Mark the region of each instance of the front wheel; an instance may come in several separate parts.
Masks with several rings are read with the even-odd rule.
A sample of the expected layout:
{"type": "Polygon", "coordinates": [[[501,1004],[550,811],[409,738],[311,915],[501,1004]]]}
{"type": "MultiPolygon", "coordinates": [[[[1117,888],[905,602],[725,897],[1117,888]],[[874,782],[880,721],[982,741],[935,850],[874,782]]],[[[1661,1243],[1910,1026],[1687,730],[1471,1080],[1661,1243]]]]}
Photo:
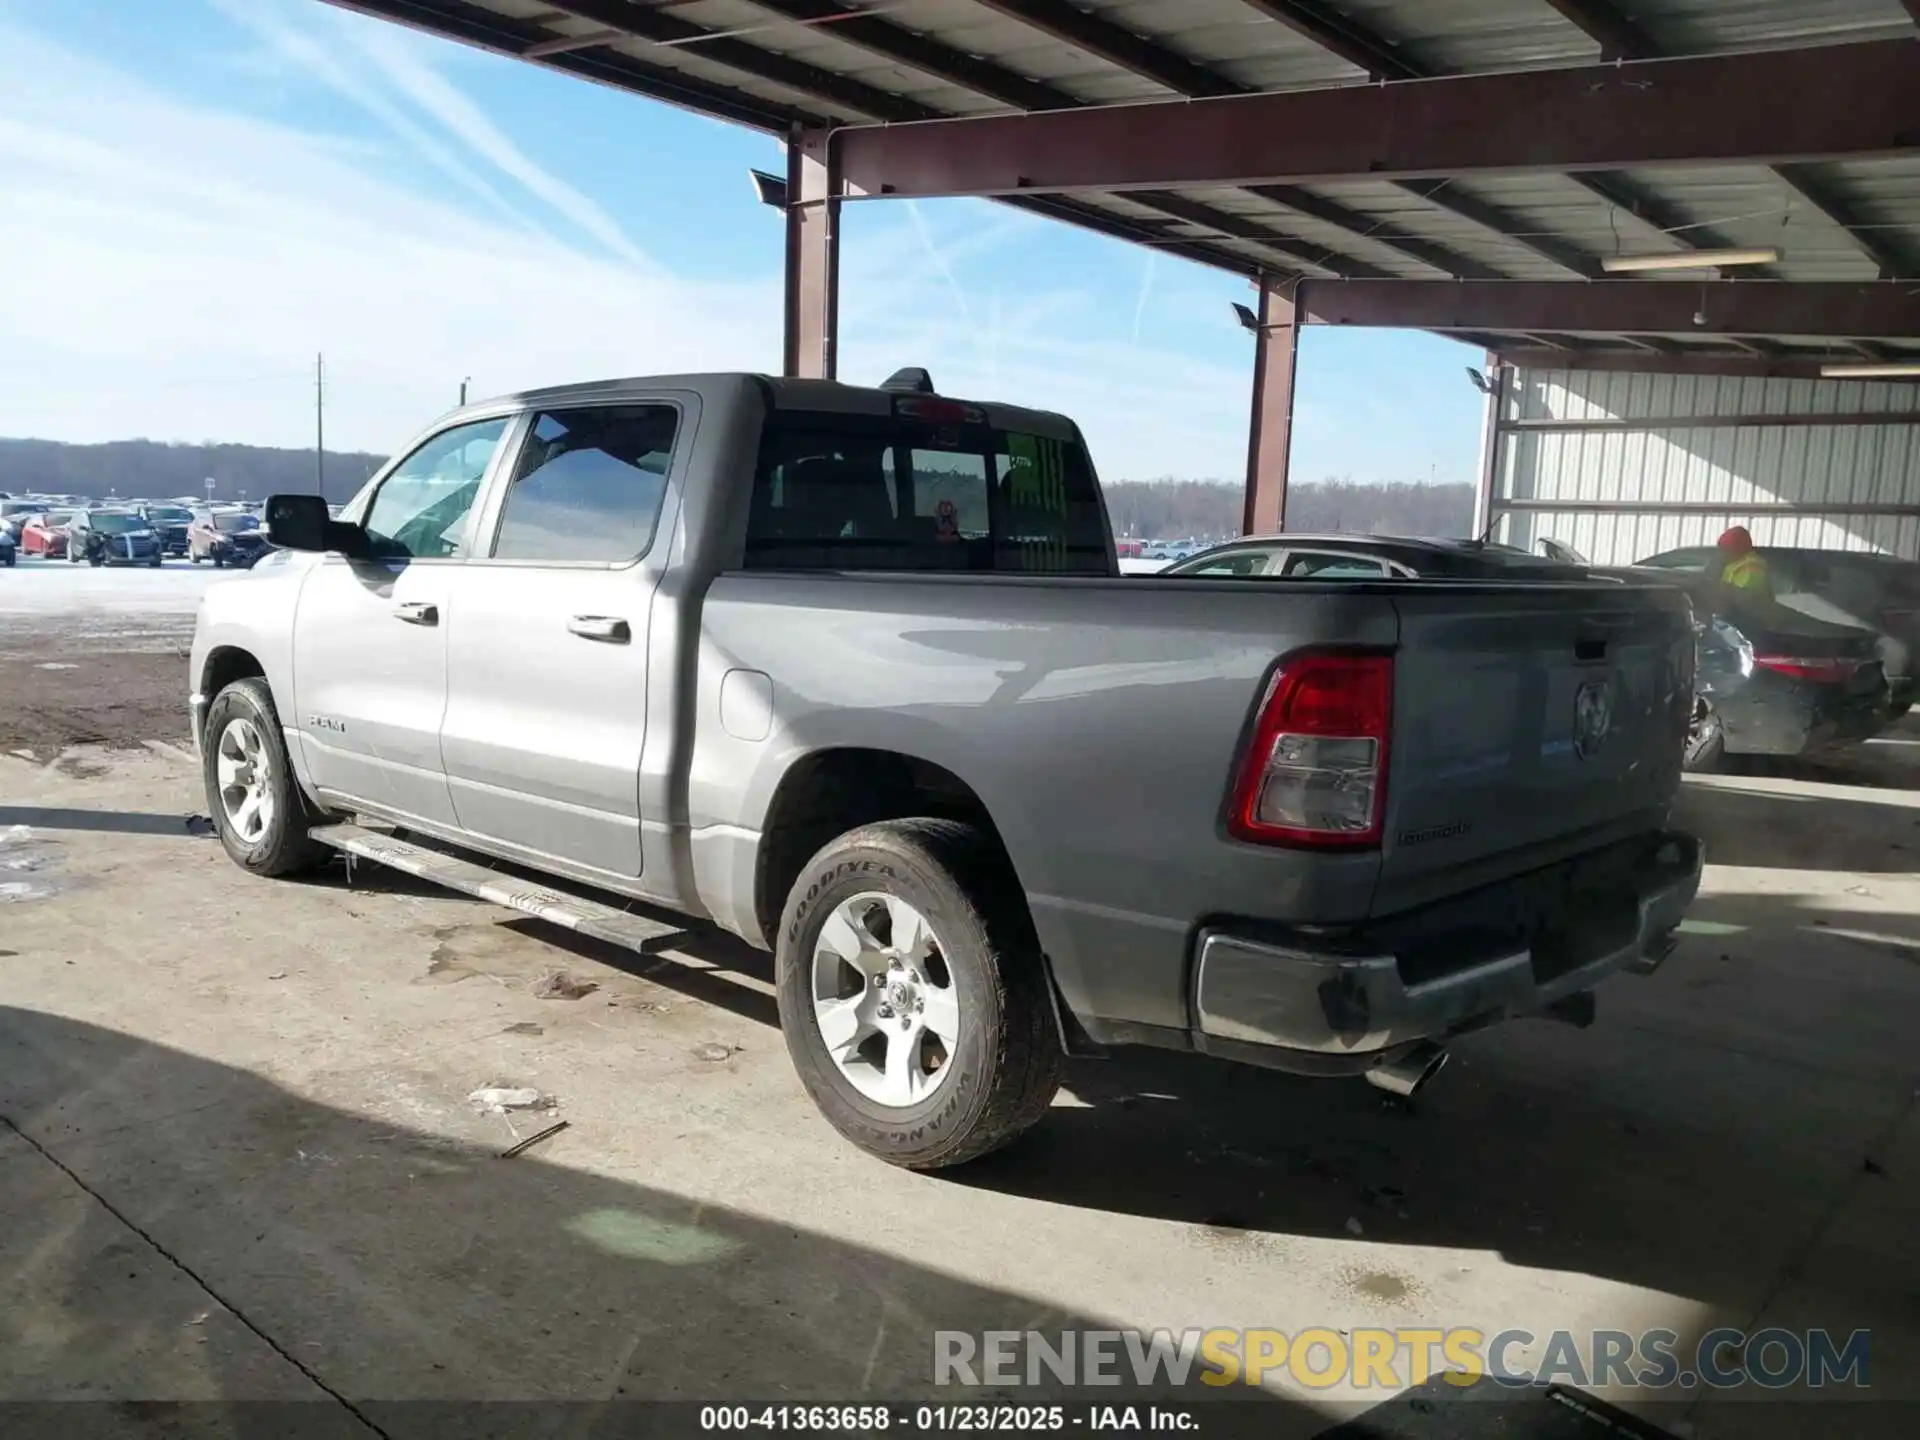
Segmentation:
{"type": "Polygon", "coordinates": [[[827,1120],[855,1145],[895,1165],[927,1170],[960,1164],[1010,1143],[1044,1116],[1060,1083],[1063,1060],[1037,941],[1011,870],[976,828],[943,820],[911,819],[866,826],[831,841],[805,868],[788,897],[776,948],[777,995],[783,1034],[800,1079],[827,1120]]]}
{"type": "Polygon", "coordinates": [[[163,562],[162,557],[158,552],[151,557],[148,562],[149,568],[161,568],[163,562]]]}
{"type": "Polygon", "coordinates": [[[208,803],[226,852],[238,865],[257,874],[277,877],[313,867],[326,853],[309,835],[311,819],[292,770],[271,692],[264,678],[238,679],[219,692],[211,703],[201,744],[203,774],[208,803]]]}

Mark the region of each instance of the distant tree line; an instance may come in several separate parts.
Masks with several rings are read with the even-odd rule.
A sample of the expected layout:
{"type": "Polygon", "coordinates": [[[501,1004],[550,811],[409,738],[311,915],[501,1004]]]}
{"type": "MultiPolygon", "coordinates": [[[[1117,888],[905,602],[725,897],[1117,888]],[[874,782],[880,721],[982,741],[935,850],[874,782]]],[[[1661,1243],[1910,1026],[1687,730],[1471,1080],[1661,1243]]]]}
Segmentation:
{"type": "MultiPolygon", "coordinates": [[[[48,440],[0,438],[0,491],[72,494],[95,499],[204,496],[207,478],[213,478],[217,500],[256,499],[275,492],[313,492],[316,478],[314,452],[237,444],[183,444],[133,440],[84,445],[48,440]]],[[[1291,485],[1286,516],[1288,529],[1433,536],[1466,535],[1472,527],[1473,489],[1468,484],[1362,483],[1345,477],[1291,485]]],[[[1151,539],[1226,538],[1238,533],[1243,495],[1238,484],[1166,478],[1108,483],[1105,490],[1116,533],[1151,539]]],[[[324,461],[325,496],[333,504],[349,499],[386,458],[369,452],[328,452],[324,461]]]]}
{"type": "MultiPolygon", "coordinates": [[[[257,499],[276,492],[314,492],[316,484],[315,452],[226,443],[185,444],[132,440],[83,445],[49,440],[0,438],[0,490],[14,495],[32,492],[71,494],[98,500],[206,495],[206,480],[214,480],[216,500],[257,499]]],[[[350,498],[386,457],[367,453],[328,451],[324,463],[325,496],[331,504],[350,498]]]]}
{"type": "MultiPolygon", "coordinates": [[[[1289,489],[1285,524],[1289,530],[1436,536],[1466,536],[1472,528],[1474,487],[1464,483],[1428,484],[1404,482],[1366,483],[1340,478],[1294,483],[1289,489]]],[[[1243,492],[1238,484],[1185,480],[1119,481],[1105,486],[1110,515],[1117,533],[1148,539],[1229,538],[1240,531],[1243,492]]]]}

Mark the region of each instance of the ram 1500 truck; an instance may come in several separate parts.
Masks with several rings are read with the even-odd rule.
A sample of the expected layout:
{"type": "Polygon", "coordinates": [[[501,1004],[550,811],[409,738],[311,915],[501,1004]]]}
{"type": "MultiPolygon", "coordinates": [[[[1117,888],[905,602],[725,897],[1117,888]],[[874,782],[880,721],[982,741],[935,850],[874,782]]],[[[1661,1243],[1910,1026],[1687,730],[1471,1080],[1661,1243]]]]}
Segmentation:
{"type": "Polygon", "coordinates": [[[1121,576],[1096,474],[1077,426],[1056,414],[945,398],[911,370],[879,388],[738,374],[639,379],[530,392],[452,412],[375,475],[336,520],[316,496],[276,496],[266,510],[275,552],[250,575],[207,590],[191,652],[192,714],[211,810],[231,858],[263,876],[296,872],[332,850],[401,867],[564,925],[632,945],[710,923],[773,951],[781,1025],[800,1078],[833,1126],[873,1154],[913,1168],[955,1164],[1007,1142],[1047,1110],[1067,1056],[1132,1044],[1194,1050],[1313,1075],[1360,1075],[1406,1094],[1434,1070],[1449,1036],[1515,1015],[1586,1019],[1598,981],[1659,963],[1699,882],[1701,847],[1668,827],[1693,695],[1690,610],[1678,592],[1617,584],[1350,579],[1275,585],[1121,576]]]}

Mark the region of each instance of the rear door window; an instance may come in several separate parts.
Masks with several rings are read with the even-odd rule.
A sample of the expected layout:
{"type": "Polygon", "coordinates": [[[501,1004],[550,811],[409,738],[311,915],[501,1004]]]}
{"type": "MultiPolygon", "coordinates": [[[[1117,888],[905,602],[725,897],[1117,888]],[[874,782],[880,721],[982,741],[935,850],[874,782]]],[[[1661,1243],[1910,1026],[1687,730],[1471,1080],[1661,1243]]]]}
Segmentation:
{"type": "Polygon", "coordinates": [[[766,423],[746,538],[745,565],[760,569],[903,570],[1109,575],[1115,571],[1109,534],[1090,460],[1080,442],[995,427],[978,407],[910,396],[891,417],[776,411],[766,423]]]}

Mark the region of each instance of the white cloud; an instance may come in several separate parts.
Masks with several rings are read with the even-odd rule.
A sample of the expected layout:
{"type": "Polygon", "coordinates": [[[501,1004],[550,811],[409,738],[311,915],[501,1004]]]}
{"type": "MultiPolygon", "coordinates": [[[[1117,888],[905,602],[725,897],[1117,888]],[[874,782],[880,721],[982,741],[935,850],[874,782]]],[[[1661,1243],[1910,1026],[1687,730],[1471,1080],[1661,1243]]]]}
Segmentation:
{"type": "MultiPolygon", "coordinates": [[[[777,366],[781,304],[775,224],[764,269],[727,282],[685,278],[631,240],[602,206],[547,172],[431,63],[431,52],[405,36],[355,40],[370,64],[349,65],[306,32],[255,19],[276,57],[333,89],[384,126],[392,145],[297,129],[224,108],[219,95],[187,97],[0,22],[0,321],[0,433],[95,441],[129,436],[302,445],[312,434],[311,356],[327,354],[329,444],[385,450],[448,406],[469,374],[479,394],[601,376],[777,366]],[[454,184],[429,195],[405,179],[423,168],[454,184]]],[[[844,377],[872,383],[902,364],[927,364],[947,390],[1062,409],[1082,420],[1105,475],[1234,474],[1244,453],[1245,371],[1152,346],[1107,343],[1109,299],[1093,285],[1044,288],[1020,275],[1020,250],[1044,221],[983,206],[952,222],[863,206],[849,224],[842,293],[844,377]]],[[[228,0],[237,18],[261,13],[228,0]]]]}

